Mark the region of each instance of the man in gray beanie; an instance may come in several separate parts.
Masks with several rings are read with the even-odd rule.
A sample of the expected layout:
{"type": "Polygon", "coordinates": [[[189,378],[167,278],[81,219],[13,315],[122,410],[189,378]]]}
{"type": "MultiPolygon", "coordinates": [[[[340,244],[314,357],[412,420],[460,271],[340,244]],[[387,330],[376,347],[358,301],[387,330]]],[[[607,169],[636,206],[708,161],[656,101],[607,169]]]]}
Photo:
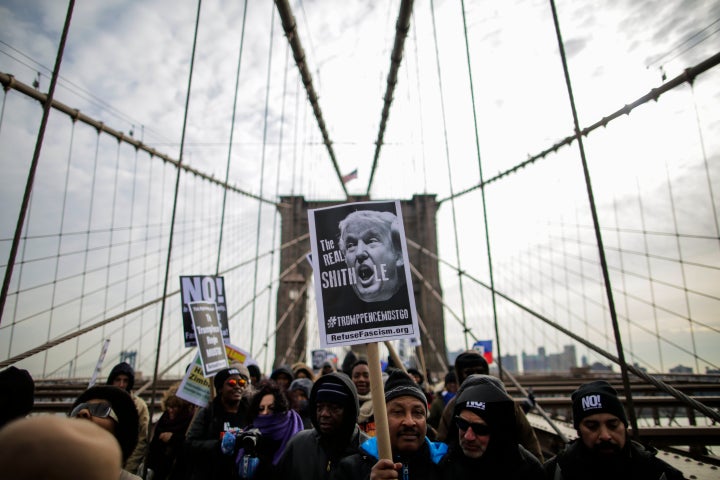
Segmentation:
{"type": "Polygon", "coordinates": [[[447,445],[430,441],[426,436],[428,407],[426,397],[415,381],[402,371],[394,370],[385,383],[385,400],[387,407],[388,424],[393,460],[379,458],[377,437],[370,438],[361,445],[359,453],[347,457],[340,462],[334,478],[348,480],[375,478],[393,478],[396,474],[400,478],[414,480],[440,478],[440,462],[447,452],[447,445]]]}
{"type": "Polygon", "coordinates": [[[656,457],[657,451],[630,440],[627,432],[628,420],[624,409],[615,389],[606,381],[600,380],[584,384],[571,394],[573,417],[573,424],[577,431],[579,438],[573,441],[560,453],[546,462],[543,466],[548,478],[569,480],[584,479],[632,478],[640,480],[663,479],[672,480],[685,478],[681,472],[656,457]]]}

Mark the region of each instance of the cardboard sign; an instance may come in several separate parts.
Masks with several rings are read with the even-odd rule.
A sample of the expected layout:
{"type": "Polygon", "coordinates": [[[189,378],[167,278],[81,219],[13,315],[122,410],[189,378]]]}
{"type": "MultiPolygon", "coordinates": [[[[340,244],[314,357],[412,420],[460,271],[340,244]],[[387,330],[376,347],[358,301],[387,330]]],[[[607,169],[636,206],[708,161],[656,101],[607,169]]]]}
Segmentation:
{"type": "MultiPolygon", "coordinates": [[[[210,388],[211,378],[205,377],[203,372],[202,362],[198,351],[195,356],[180,385],[177,392],[177,396],[197,406],[204,407],[208,405],[211,393],[210,388]]],[[[230,344],[225,344],[225,349],[227,357],[230,363],[238,362],[246,365],[258,363],[251,358],[249,352],[230,344]]]]}
{"type": "Polygon", "coordinates": [[[401,210],[399,201],[384,202],[363,202],[347,204],[308,211],[321,347],[325,348],[418,337],[419,333],[401,210]]]}
{"type": "Polygon", "coordinates": [[[202,363],[204,376],[208,377],[212,376],[219,371],[228,367],[228,362],[218,317],[215,303],[203,302],[189,302],[189,306],[199,353],[202,363]]]}
{"type": "Polygon", "coordinates": [[[193,302],[214,302],[217,306],[217,312],[222,330],[222,336],[226,344],[230,342],[226,299],[224,291],[224,281],[223,277],[215,276],[180,276],[181,296],[185,347],[191,347],[197,345],[194,331],[192,325],[192,320],[188,303],[193,302]]]}

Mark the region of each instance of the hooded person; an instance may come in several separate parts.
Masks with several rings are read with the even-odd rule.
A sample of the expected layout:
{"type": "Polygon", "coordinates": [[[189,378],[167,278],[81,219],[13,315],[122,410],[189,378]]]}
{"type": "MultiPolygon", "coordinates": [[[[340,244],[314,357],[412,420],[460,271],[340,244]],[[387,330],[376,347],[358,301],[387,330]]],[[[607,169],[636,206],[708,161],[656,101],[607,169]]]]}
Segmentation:
{"type": "Polygon", "coordinates": [[[283,392],[287,391],[294,377],[292,369],[287,365],[282,365],[271,372],[270,379],[276,382],[283,392]]]}
{"type": "Polygon", "coordinates": [[[291,367],[293,374],[293,379],[306,378],[310,380],[314,382],[315,376],[312,369],[309,365],[302,362],[296,362],[291,367]]]}
{"type": "Polygon", "coordinates": [[[288,395],[290,399],[290,405],[301,417],[305,429],[312,428],[311,413],[309,402],[310,393],[314,383],[308,378],[296,378],[290,385],[288,391],[288,395]]]}
{"type": "Polygon", "coordinates": [[[0,372],[0,428],[12,420],[19,418],[24,417],[30,413],[34,405],[34,380],[27,370],[19,369],[15,366],[11,366],[0,372]]]}
{"type": "Polygon", "coordinates": [[[309,401],[312,429],[302,431],[290,440],[281,459],[278,478],[291,478],[299,480],[329,479],[341,459],[358,451],[360,444],[368,438],[357,426],[356,419],[359,409],[358,395],[354,385],[346,375],[337,372],[320,377],[311,388],[309,401]]]}
{"type": "MultiPolygon", "coordinates": [[[[519,444],[535,456],[540,462],[544,461],[541,447],[533,428],[529,423],[521,405],[515,403],[515,434],[519,444]]],[[[454,417],[455,402],[460,394],[466,389],[472,386],[486,384],[490,384],[506,393],[505,386],[501,380],[491,375],[483,374],[472,374],[466,378],[458,390],[456,396],[447,404],[453,406],[453,414],[450,418],[454,417]]],[[[450,443],[457,433],[455,422],[450,421],[443,440],[450,443]]]]}
{"type": "MultiPolygon", "coordinates": [[[[489,374],[489,366],[486,359],[477,350],[469,350],[460,354],[456,359],[454,367],[457,379],[458,386],[462,386],[463,382],[469,375],[476,374],[489,374]]],[[[444,442],[447,437],[454,413],[454,400],[450,399],[446,404],[438,425],[436,439],[444,442]]]]}
{"type": "Polygon", "coordinates": [[[571,396],[572,402],[573,424],[578,433],[578,438],[569,443],[564,450],[543,464],[547,478],[562,480],[587,479],[629,478],[641,480],[661,479],[674,480],[684,479],[683,473],[656,457],[656,450],[630,440],[627,430],[628,422],[626,413],[614,387],[604,380],[598,380],[581,385],[571,396]]]}
{"type": "Polygon", "coordinates": [[[454,426],[452,437],[447,439],[450,444],[450,453],[442,462],[443,478],[449,480],[460,480],[476,478],[479,472],[490,478],[501,478],[515,480],[544,479],[544,474],[541,463],[529,452],[518,444],[515,426],[516,403],[500,388],[493,381],[483,384],[467,385],[456,397],[453,420],[454,426]]]}
{"type": "Polygon", "coordinates": [[[362,443],[359,452],[341,460],[334,477],[339,480],[357,480],[371,478],[393,478],[397,475],[406,480],[440,479],[440,463],[447,451],[447,444],[430,441],[427,437],[427,403],[424,393],[414,380],[401,370],[395,370],[389,376],[385,385],[385,400],[387,408],[388,426],[393,459],[380,459],[377,437],[373,437],[362,443]]]}
{"type": "Polygon", "coordinates": [[[136,473],[143,462],[147,450],[150,421],[149,411],[146,402],[141,398],[133,393],[133,389],[135,381],[135,373],[133,367],[126,362],[121,362],[113,367],[108,377],[106,384],[115,386],[125,390],[129,393],[137,409],[139,420],[139,425],[137,434],[138,438],[137,445],[134,451],[127,460],[124,466],[125,470],[136,473]]]}
{"type": "MultiPolygon", "coordinates": [[[[126,391],[114,386],[95,386],[86,390],[74,401],[69,416],[90,421],[94,423],[113,434],[120,446],[123,464],[127,464],[127,460],[134,451],[137,445],[138,415],[134,402],[126,391]]],[[[120,479],[134,479],[141,478],[124,468],[120,479]]]]}

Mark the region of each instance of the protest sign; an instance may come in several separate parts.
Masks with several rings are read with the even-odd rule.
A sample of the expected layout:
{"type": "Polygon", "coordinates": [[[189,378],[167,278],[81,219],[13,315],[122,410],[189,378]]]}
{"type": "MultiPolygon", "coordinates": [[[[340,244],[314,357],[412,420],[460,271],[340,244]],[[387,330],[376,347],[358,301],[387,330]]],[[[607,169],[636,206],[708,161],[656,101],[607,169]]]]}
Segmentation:
{"type": "MultiPolygon", "coordinates": [[[[202,362],[198,351],[194,358],[178,388],[177,396],[197,406],[204,407],[209,403],[211,392],[210,387],[211,379],[203,375],[202,362]]],[[[247,351],[230,344],[225,344],[225,349],[227,357],[230,363],[238,362],[247,365],[252,364],[256,362],[247,351]]]]}
{"type": "Polygon", "coordinates": [[[192,325],[192,320],[188,303],[193,302],[214,302],[217,306],[217,311],[222,331],[222,336],[225,342],[230,342],[226,298],[224,291],[224,281],[223,277],[215,276],[180,276],[181,295],[183,322],[185,347],[197,346],[194,331],[192,325]]]}
{"type": "Polygon", "coordinates": [[[382,202],[363,202],[341,205],[308,211],[313,266],[319,323],[320,343],[324,348],[418,337],[419,333],[400,203],[396,201],[382,202]]]}
{"type": "Polygon", "coordinates": [[[189,302],[189,306],[199,353],[203,368],[204,376],[209,377],[228,366],[228,362],[217,314],[215,303],[203,302],[189,302]]]}

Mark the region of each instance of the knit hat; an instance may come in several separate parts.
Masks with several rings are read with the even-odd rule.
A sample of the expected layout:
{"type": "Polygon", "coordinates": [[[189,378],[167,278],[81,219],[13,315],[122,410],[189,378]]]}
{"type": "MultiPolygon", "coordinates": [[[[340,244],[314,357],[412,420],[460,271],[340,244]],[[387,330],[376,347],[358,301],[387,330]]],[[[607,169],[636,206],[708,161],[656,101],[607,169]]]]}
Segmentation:
{"type": "Polygon", "coordinates": [[[249,373],[246,367],[240,364],[235,364],[230,368],[219,371],[215,376],[213,380],[216,391],[220,391],[222,388],[225,382],[230,376],[235,375],[243,376],[247,380],[249,380],[249,373]]]}
{"type": "Polygon", "coordinates": [[[411,396],[416,398],[421,401],[427,412],[427,400],[424,394],[416,382],[409,376],[401,370],[394,370],[390,375],[385,384],[385,399],[386,403],[396,398],[403,396],[411,396]]]}
{"type": "Polygon", "coordinates": [[[11,420],[25,416],[32,410],[34,403],[34,382],[28,371],[11,366],[0,372],[0,427],[11,420]]]}
{"type": "Polygon", "coordinates": [[[304,392],[305,396],[309,398],[311,389],[312,389],[313,383],[309,378],[299,378],[294,380],[290,385],[288,391],[300,390],[304,392]]]}
{"type": "Polygon", "coordinates": [[[469,410],[476,414],[485,420],[490,424],[495,420],[502,416],[507,415],[514,418],[514,402],[505,392],[490,383],[486,383],[472,386],[461,391],[456,398],[455,409],[455,415],[459,414],[463,410],[469,410]]]}
{"type": "Polygon", "coordinates": [[[480,373],[489,374],[489,367],[485,358],[478,352],[474,350],[469,350],[460,354],[455,361],[455,369],[459,383],[465,380],[466,376],[462,372],[468,368],[477,367],[482,371],[472,372],[475,373],[480,373]]]}
{"type": "Polygon", "coordinates": [[[599,413],[607,413],[617,416],[627,427],[628,421],[624,408],[618,397],[617,392],[607,381],[601,380],[582,384],[571,396],[572,401],[573,419],[573,426],[578,429],[580,422],[587,417],[599,413]]]}
{"type": "Polygon", "coordinates": [[[259,379],[261,379],[262,375],[261,371],[258,365],[254,364],[248,364],[247,367],[249,374],[249,378],[251,377],[255,377],[259,379]]]}
{"type": "Polygon", "coordinates": [[[277,380],[278,376],[283,374],[287,375],[289,382],[290,380],[291,382],[294,377],[293,373],[291,369],[288,365],[282,365],[277,368],[271,373],[270,379],[275,380],[277,380]]]}
{"type": "Polygon", "coordinates": [[[126,389],[129,393],[131,391],[134,385],[135,377],[134,369],[126,362],[121,362],[113,367],[108,377],[106,384],[108,385],[112,385],[114,381],[119,375],[123,374],[128,376],[129,380],[128,385],[126,389]]]}
{"type": "Polygon", "coordinates": [[[348,402],[351,397],[346,387],[337,383],[323,383],[317,390],[317,402],[320,403],[326,402],[344,405],[348,402]]]}
{"type": "Polygon", "coordinates": [[[138,441],[138,428],[139,423],[138,414],[135,404],[129,393],[119,387],[104,385],[106,386],[95,386],[88,389],[79,396],[72,405],[71,411],[76,407],[82,403],[91,400],[104,400],[110,403],[113,410],[118,418],[118,423],[115,429],[114,435],[120,445],[123,456],[123,460],[127,460],[135,448],[138,441]]]}

